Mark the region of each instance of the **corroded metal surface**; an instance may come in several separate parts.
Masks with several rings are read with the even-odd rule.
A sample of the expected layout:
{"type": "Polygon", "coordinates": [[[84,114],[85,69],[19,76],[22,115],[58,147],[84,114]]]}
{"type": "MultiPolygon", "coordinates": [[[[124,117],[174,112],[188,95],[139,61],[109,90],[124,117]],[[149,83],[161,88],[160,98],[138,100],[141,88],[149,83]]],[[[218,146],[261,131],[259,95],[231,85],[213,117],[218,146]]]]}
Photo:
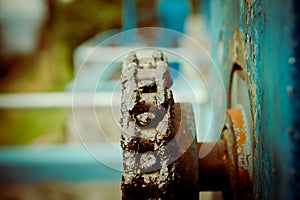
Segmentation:
{"type": "Polygon", "coordinates": [[[198,145],[196,141],[196,129],[194,115],[192,105],[185,103],[176,104],[175,105],[175,132],[176,130],[175,142],[179,149],[179,153],[180,157],[174,162],[178,170],[179,178],[179,182],[177,186],[176,191],[178,198],[176,199],[199,199],[199,174],[198,151],[198,145]]]}
{"type": "Polygon", "coordinates": [[[210,39],[213,43],[211,47],[211,56],[222,72],[227,92],[229,92],[230,76],[232,66],[236,63],[246,72],[245,77],[249,98],[251,114],[249,118],[252,122],[252,131],[254,147],[253,199],[300,199],[300,166],[299,162],[300,142],[300,119],[299,115],[300,105],[300,83],[299,75],[300,71],[299,60],[300,45],[299,28],[300,16],[299,1],[293,0],[268,0],[262,1],[256,0],[234,1],[216,1],[202,0],[201,12],[206,20],[210,39]]]}
{"type": "Polygon", "coordinates": [[[253,172],[252,166],[253,162],[253,142],[250,137],[250,133],[247,130],[247,126],[245,118],[245,116],[242,111],[241,108],[233,108],[228,110],[227,111],[227,112],[229,116],[232,121],[233,129],[235,135],[236,141],[236,149],[238,156],[238,160],[237,160],[239,168],[239,171],[240,175],[247,176],[251,181],[253,172]]]}
{"type": "MultiPolygon", "coordinates": [[[[252,199],[253,183],[253,152],[254,150],[253,143],[243,111],[241,107],[238,107],[227,110],[227,117],[221,140],[217,142],[211,152],[205,157],[199,159],[199,191],[223,191],[223,199],[252,199]]],[[[198,144],[200,149],[202,144],[198,144]]]]}
{"type": "Polygon", "coordinates": [[[237,108],[228,109],[227,112],[226,128],[223,133],[223,138],[226,143],[227,148],[229,181],[230,181],[231,189],[228,193],[234,197],[231,198],[238,199],[249,199],[253,198],[252,194],[253,186],[253,151],[254,153],[253,141],[251,138],[251,134],[248,130],[246,122],[245,115],[240,107],[235,107],[237,108]]]}
{"type": "Polygon", "coordinates": [[[195,130],[193,123],[193,115],[191,106],[177,105],[174,110],[174,102],[171,89],[172,81],[170,74],[166,57],[160,51],[156,51],[151,58],[144,58],[138,59],[134,52],[130,53],[124,62],[122,72],[122,102],[121,111],[122,115],[121,124],[122,127],[121,146],[123,150],[123,162],[124,170],[122,178],[122,199],[181,199],[187,195],[194,199],[198,198],[197,181],[197,148],[195,144],[195,133],[189,129],[195,130]],[[186,169],[192,170],[196,175],[189,178],[190,174],[188,174],[186,169]]]}
{"type": "MultiPolygon", "coordinates": [[[[201,180],[199,183],[199,191],[220,191],[225,192],[230,190],[229,171],[229,165],[227,152],[226,141],[222,140],[220,141],[214,145],[214,148],[210,151],[208,155],[204,157],[199,159],[199,180],[201,180]]],[[[202,143],[200,143],[198,148],[200,149],[202,145],[202,143]]]]}

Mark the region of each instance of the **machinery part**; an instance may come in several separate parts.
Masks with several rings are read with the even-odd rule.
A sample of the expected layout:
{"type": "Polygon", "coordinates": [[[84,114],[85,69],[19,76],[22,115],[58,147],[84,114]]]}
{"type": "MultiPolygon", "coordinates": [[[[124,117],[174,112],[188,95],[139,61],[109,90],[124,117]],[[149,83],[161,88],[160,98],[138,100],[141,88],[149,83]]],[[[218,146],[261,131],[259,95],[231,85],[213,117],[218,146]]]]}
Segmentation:
{"type": "MultiPolygon", "coordinates": [[[[225,140],[221,140],[213,146],[215,147],[210,151],[208,155],[200,159],[199,160],[199,180],[201,180],[199,183],[199,191],[220,191],[224,192],[226,191],[230,191],[229,170],[229,164],[227,152],[226,144],[225,140]]],[[[200,149],[203,143],[199,143],[199,151],[200,149]]]]}
{"type": "Polygon", "coordinates": [[[161,51],[156,51],[152,58],[138,59],[134,52],[130,53],[124,62],[122,72],[122,105],[121,109],[122,115],[121,124],[123,129],[121,139],[121,146],[123,150],[123,162],[124,170],[122,178],[122,199],[199,199],[199,191],[222,191],[225,199],[252,199],[252,187],[253,146],[248,127],[246,117],[241,107],[232,108],[227,111],[227,117],[223,131],[221,140],[216,143],[208,155],[203,158],[198,159],[198,151],[204,143],[198,145],[195,138],[196,132],[192,105],[181,103],[174,104],[171,88],[172,82],[166,58],[161,51]]]}
{"type": "Polygon", "coordinates": [[[121,125],[123,129],[121,139],[121,145],[123,152],[123,164],[124,170],[122,178],[122,199],[182,199],[188,196],[192,199],[198,199],[197,176],[198,171],[197,152],[197,147],[195,138],[194,125],[191,106],[185,105],[176,105],[174,110],[174,102],[171,89],[172,81],[170,74],[166,57],[159,51],[153,53],[153,58],[146,58],[138,59],[134,52],[130,53],[123,63],[122,74],[122,96],[121,115],[122,113],[121,125]],[[191,172],[196,173],[191,177],[191,172]]]}
{"type": "Polygon", "coordinates": [[[226,128],[223,135],[227,143],[227,147],[228,153],[233,155],[232,159],[230,163],[234,170],[230,170],[232,193],[233,191],[236,199],[252,199],[252,186],[253,164],[253,145],[251,137],[251,134],[248,129],[245,117],[246,117],[241,107],[233,108],[227,110],[226,128]]]}
{"type": "MultiPolygon", "coordinates": [[[[294,0],[283,1],[279,0],[268,0],[260,1],[256,0],[238,1],[215,1],[203,0],[201,5],[203,17],[207,20],[208,40],[213,41],[211,55],[222,73],[225,86],[229,87],[230,81],[231,68],[236,62],[245,72],[245,84],[249,98],[241,96],[244,100],[249,100],[250,113],[249,122],[253,129],[250,133],[253,137],[254,150],[253,191],[253,198],[265,200],[270,199],[300,199],[300,125],[300,81],[299,77],[300,71],[300,39],[299,35],[300,19],[300,11],[299,2],[294,0]]],[[[228,95],[231,88],[226,88],[228,95]]],[[[243,108],[247,113],[247,109],[243,104],[243,108]]]]}
{"type": "MultiPolygon", "coordinates": [[[[253,146],[249,131],[248,132],[245,116],[241,107],[227,109],[227,116],[221,140],[217,142],[211,152],[205,157],[199,160],[199,181],[199,191],[222,191],[224,199],[252,199],[252,185],[253,163],[253,146]]],[[[199,150],[200,148],[202,144],[199,144],[199,150]]]]}

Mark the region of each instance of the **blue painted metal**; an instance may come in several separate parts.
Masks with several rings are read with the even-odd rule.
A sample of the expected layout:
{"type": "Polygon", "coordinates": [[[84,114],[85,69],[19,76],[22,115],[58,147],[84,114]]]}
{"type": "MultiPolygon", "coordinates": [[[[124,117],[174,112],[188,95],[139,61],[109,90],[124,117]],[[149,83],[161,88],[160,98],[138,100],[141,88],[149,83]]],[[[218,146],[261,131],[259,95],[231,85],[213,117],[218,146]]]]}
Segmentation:
{"type": "MultiPolygon", "coordinates": [[[[120,182],[122,172],[116,170],[109,167],[93,158],[89,152],[80,145],[53,145],[49,146],[30,146],[8,147],[0,149],[0,185],[7,184],[33,183],[46,182],[64,182],[101,181],[109,181],[120,182]]],[[[99,152],[107,152],[106,162],[112,163],[122,159],[120,155],[111,155],[111,145],[107,144],[99,144],[99,152]]]]}
{"type": "MultiPolygon", "coordinates": [[[[157,4],[157,8],[161,23],[161,27],[174,30],[183,33],[185,32],[184,28],[186,20],[189,15],[191,11],[191,6],[188,0],[162,0],[157,4]]],[[[178,43],[180,34],[174,32],[174,34],[169,33],[167,36],[161,37],[163,38],[159,41],[159,45],[167,47],[172,46],[178,46],[178,43]]]]}
{"type": "Polygon", "coordinates": [[[300,62],[299,64],[300,56],[300,41],[299,37],[300,17],[300,6],[298,1],[294,0],[293,3],[292,12],[295,13],[293,20],[294,20],[293,32],[292,39],[293,39],[292,52],[294,59],[289,61],[295,61],[290,63],[290,78],[292,83],[289,91],[288,91],[290,98],[290,103],[292,106],[294,114],[291,119],[290,139],[292,144],[291,150],[292,154],[291,163],[291,171],[290,184],[292,189],[292,199],[300,199],[300,159],[299,161],[300,155],[300,132],[299,128],[300,120],[300,81],[299,77],[300,71],[300,62]]]}
{"type": "Polygon", "coordinates": [[[161,22],[162,27],[174,30],[179,32],[184,33],[184,25],[187,18],[191,11],[191,7],[189,1],[185,0],[161,0],[158,5],[158,10],[161,22]]]}
{"type": "Polygon", "coordinates": [[[255,139],[254,183],[253,197],[257,199],[300,199],[300,167],[298,158],[300,157],[300,133],[299,129],[300,119],[300,90],[299,73],[299,35],[298,30],[299,26],[299,6],[297,1],[269,0],[264,1],[256,0],[241,1],[235,0],[216,1],[202,0],[203,14],[206,20],[212,43],[212,55],[223,75],[227,91],[229,90],[230,75],[232,64],[235,60],[231,53],[233,49],[241,52],[245,59],[245,65],[248,75],[247,80],[250,97],[255,139]],[[231,42],[235,40],[240,40],[241,44],[236,50],[231,42]],[[220,43],[221,41],[224,54],[220,60],[220,43]],[[234,37],[240,33],[240,38],[234,37]]]}
{"type": "Polygon", "coordinates": [[[123,31],[131,29],[136,28],[136,22],[137,24],[136,15],[136,1],[134,0],[122,0],[123,2],[122,6],[123,10],[122,16],[123,20],[123,31]]]}

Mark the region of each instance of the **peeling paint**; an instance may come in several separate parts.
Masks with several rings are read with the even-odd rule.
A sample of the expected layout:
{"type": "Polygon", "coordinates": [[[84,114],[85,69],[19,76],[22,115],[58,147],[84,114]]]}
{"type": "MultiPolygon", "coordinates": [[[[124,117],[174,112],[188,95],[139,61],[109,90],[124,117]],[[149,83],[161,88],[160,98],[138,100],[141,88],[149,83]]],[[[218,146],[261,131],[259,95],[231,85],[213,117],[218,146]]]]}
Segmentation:
{"type": "Polygon", "coordinates": [[[249,176],[250,180],[252,180],[253,172],[253,142],[251,139],[251,134],[249,131],[248,125],[247,123],[246,116],[240,106],[236,108],[228,109],[227,113],[230,117],[232,121],[233,129],[235,136],[236,140],[235,142],[237,154],[239,171],[240,176],[249,176]]]}
{"type": "Polygon", "coordinates": [[[245,70],[246,64],[246,62],[244,50],[245,49],[244,44],[244,37],[242,34],[240,29],[238,28],[235,32],[233,36],[230,41],[230,66],[231,66],[230,70],[232,70],[232,66],[236,63],[240,65],[245,72],[246,68],[245,70]]]}
{"type": "Polygon", "coordinates": [[[300,20],[299,7],[299,2],[295,0],[280,1],[276,0],[257,1],[253,0],[235,1],[215,1],[203,0],[204,4],[203,8],[210,8],[209,13],[203,10],[205,17],[209,18],[209,22],[211,41],[217,41],[221,29],[223,33],[223,49],[224,54],[222,62],[218,61],[217,43],[212,43],[212,57],[216,61],[222,72],[227,91],[229,92],[230,77],[232,64],[235,62],[246,68],[248,89],[249,93],[253,126],[253,146],[254,150],[253,159],[254,172],[253,177],[253,198],[258,199],[299,199],[300,195],[299,139],[299,111],[300,104],[299,79],[299,46],[299,24],[300,20]],[[244,54],[246,65],[239,59],[235,50],[237,46],[244,54]],[[240,46],[237,40],[239,34],[244,46],[240,46]]]}

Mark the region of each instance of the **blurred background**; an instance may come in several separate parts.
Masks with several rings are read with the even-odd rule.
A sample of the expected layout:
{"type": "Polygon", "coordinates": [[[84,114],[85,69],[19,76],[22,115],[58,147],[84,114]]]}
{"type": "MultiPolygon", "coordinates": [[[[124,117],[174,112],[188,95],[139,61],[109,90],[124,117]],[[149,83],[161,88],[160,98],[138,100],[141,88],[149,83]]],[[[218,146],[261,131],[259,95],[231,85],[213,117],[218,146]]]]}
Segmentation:
{"type": "MultiPolygon", "coordinates": [[[[107,0],[87,0],[83,1],[75,0],[25,0],[21,1],[13,0],[9,1],[1,0],[0,7],[0,93],[13,93],[61,92],[66,90],[68,84],[73,80],[75,75],[74,70],[74,51],[83,43],[96,36],[92,41],[94,45],[120,31],[136,27],[161,26],[184,32],[184,29],[193,29],[187,32],[200,31],[199,24],[191,22],[193,26],[185,28],[188,21],[199,20],[195,16],[199,6],[197,1],[181,1],[191,7],[184,11],[186,16],[181,17],[182,22],[170,23],[166,19],[164,25],[159,16],[159,9],[166,9],[159,7],[159,1],[154,0],[146,1],[139,0],[135,1],[107,0]],[[134,9],[135,16],[131,13],[123,13],[127,10],[134,9]]],[[[0,146],[32,143],[45,137],[44,142],[64,142],[64,120],[67,113],[63,110],[49,109],[38,110],[34,109],[24,110],[15,109],[13,110],[1,110],[0,121],[2,132],[0,136],[0,146]]],[[[200,35],[194,34],[197,39],[200,35]]],[[[169,12],[165,10],[160,12],[169,12]]]]}
{"type": "MultiPolygon", "coordinates": [[[[120,199],[120,185],[121,173],[100,163],[88,153],[81,143],[76,133],[72,111],[72,92],[74,81],[83,57],[87,56],[83,49],[93,47],[116,33],[138,27],[163,27],[188,34],[208,49],[209,44],[201,27],[200,8],[200,0],[173,0],[83,0],[0,0],[0,134],[0,199],[120,199]]],[[[115,124],[111,106],[104,103],[97,107],[97,116],[108,119],[102,128],[111,143],[118,144],[120,133],[119,128],[115,124]]],[[[97,124],[90,120],[90,113],[88,109],[82,108],[79,112],[81,116],[78,123],[81,131],[86,132],[89,141],[94,141],[97,134],[97,124]]],[[[109,81],[120,79],[120,65],[107,77],[108,82],[101,83],[100,88],[97,92],[100,100],[109,96],[113,89],[109,81]]],[[[91,67],[80,86],[81,92],[93,92],[93,88],[89,84],[95,76],[94,69],[100,67],[99,62],[87,62],[91,67]]],[[[206,104],[209,104],[204,84],[197,79],[195,85],[201,90],[203,110],[209,109],[206,104]]],[[[189,46],[178,38],[171,41],[165,39],[167,47],[189,46]]],[[[110,156],[110,149],[101,138],[98,142],[100,151],[106,152],[110,156]]],[[[172,66],[174,70],[181,73],[180,64],[173,62],[172,66]]],[[[120,159],[117,155],[111,162],[120,159]]],[[[189,72],[183,69],[182,73],[190,74],[189,72]]],[[[116,42],[113,46],[123,46],[116,42]]]]}

